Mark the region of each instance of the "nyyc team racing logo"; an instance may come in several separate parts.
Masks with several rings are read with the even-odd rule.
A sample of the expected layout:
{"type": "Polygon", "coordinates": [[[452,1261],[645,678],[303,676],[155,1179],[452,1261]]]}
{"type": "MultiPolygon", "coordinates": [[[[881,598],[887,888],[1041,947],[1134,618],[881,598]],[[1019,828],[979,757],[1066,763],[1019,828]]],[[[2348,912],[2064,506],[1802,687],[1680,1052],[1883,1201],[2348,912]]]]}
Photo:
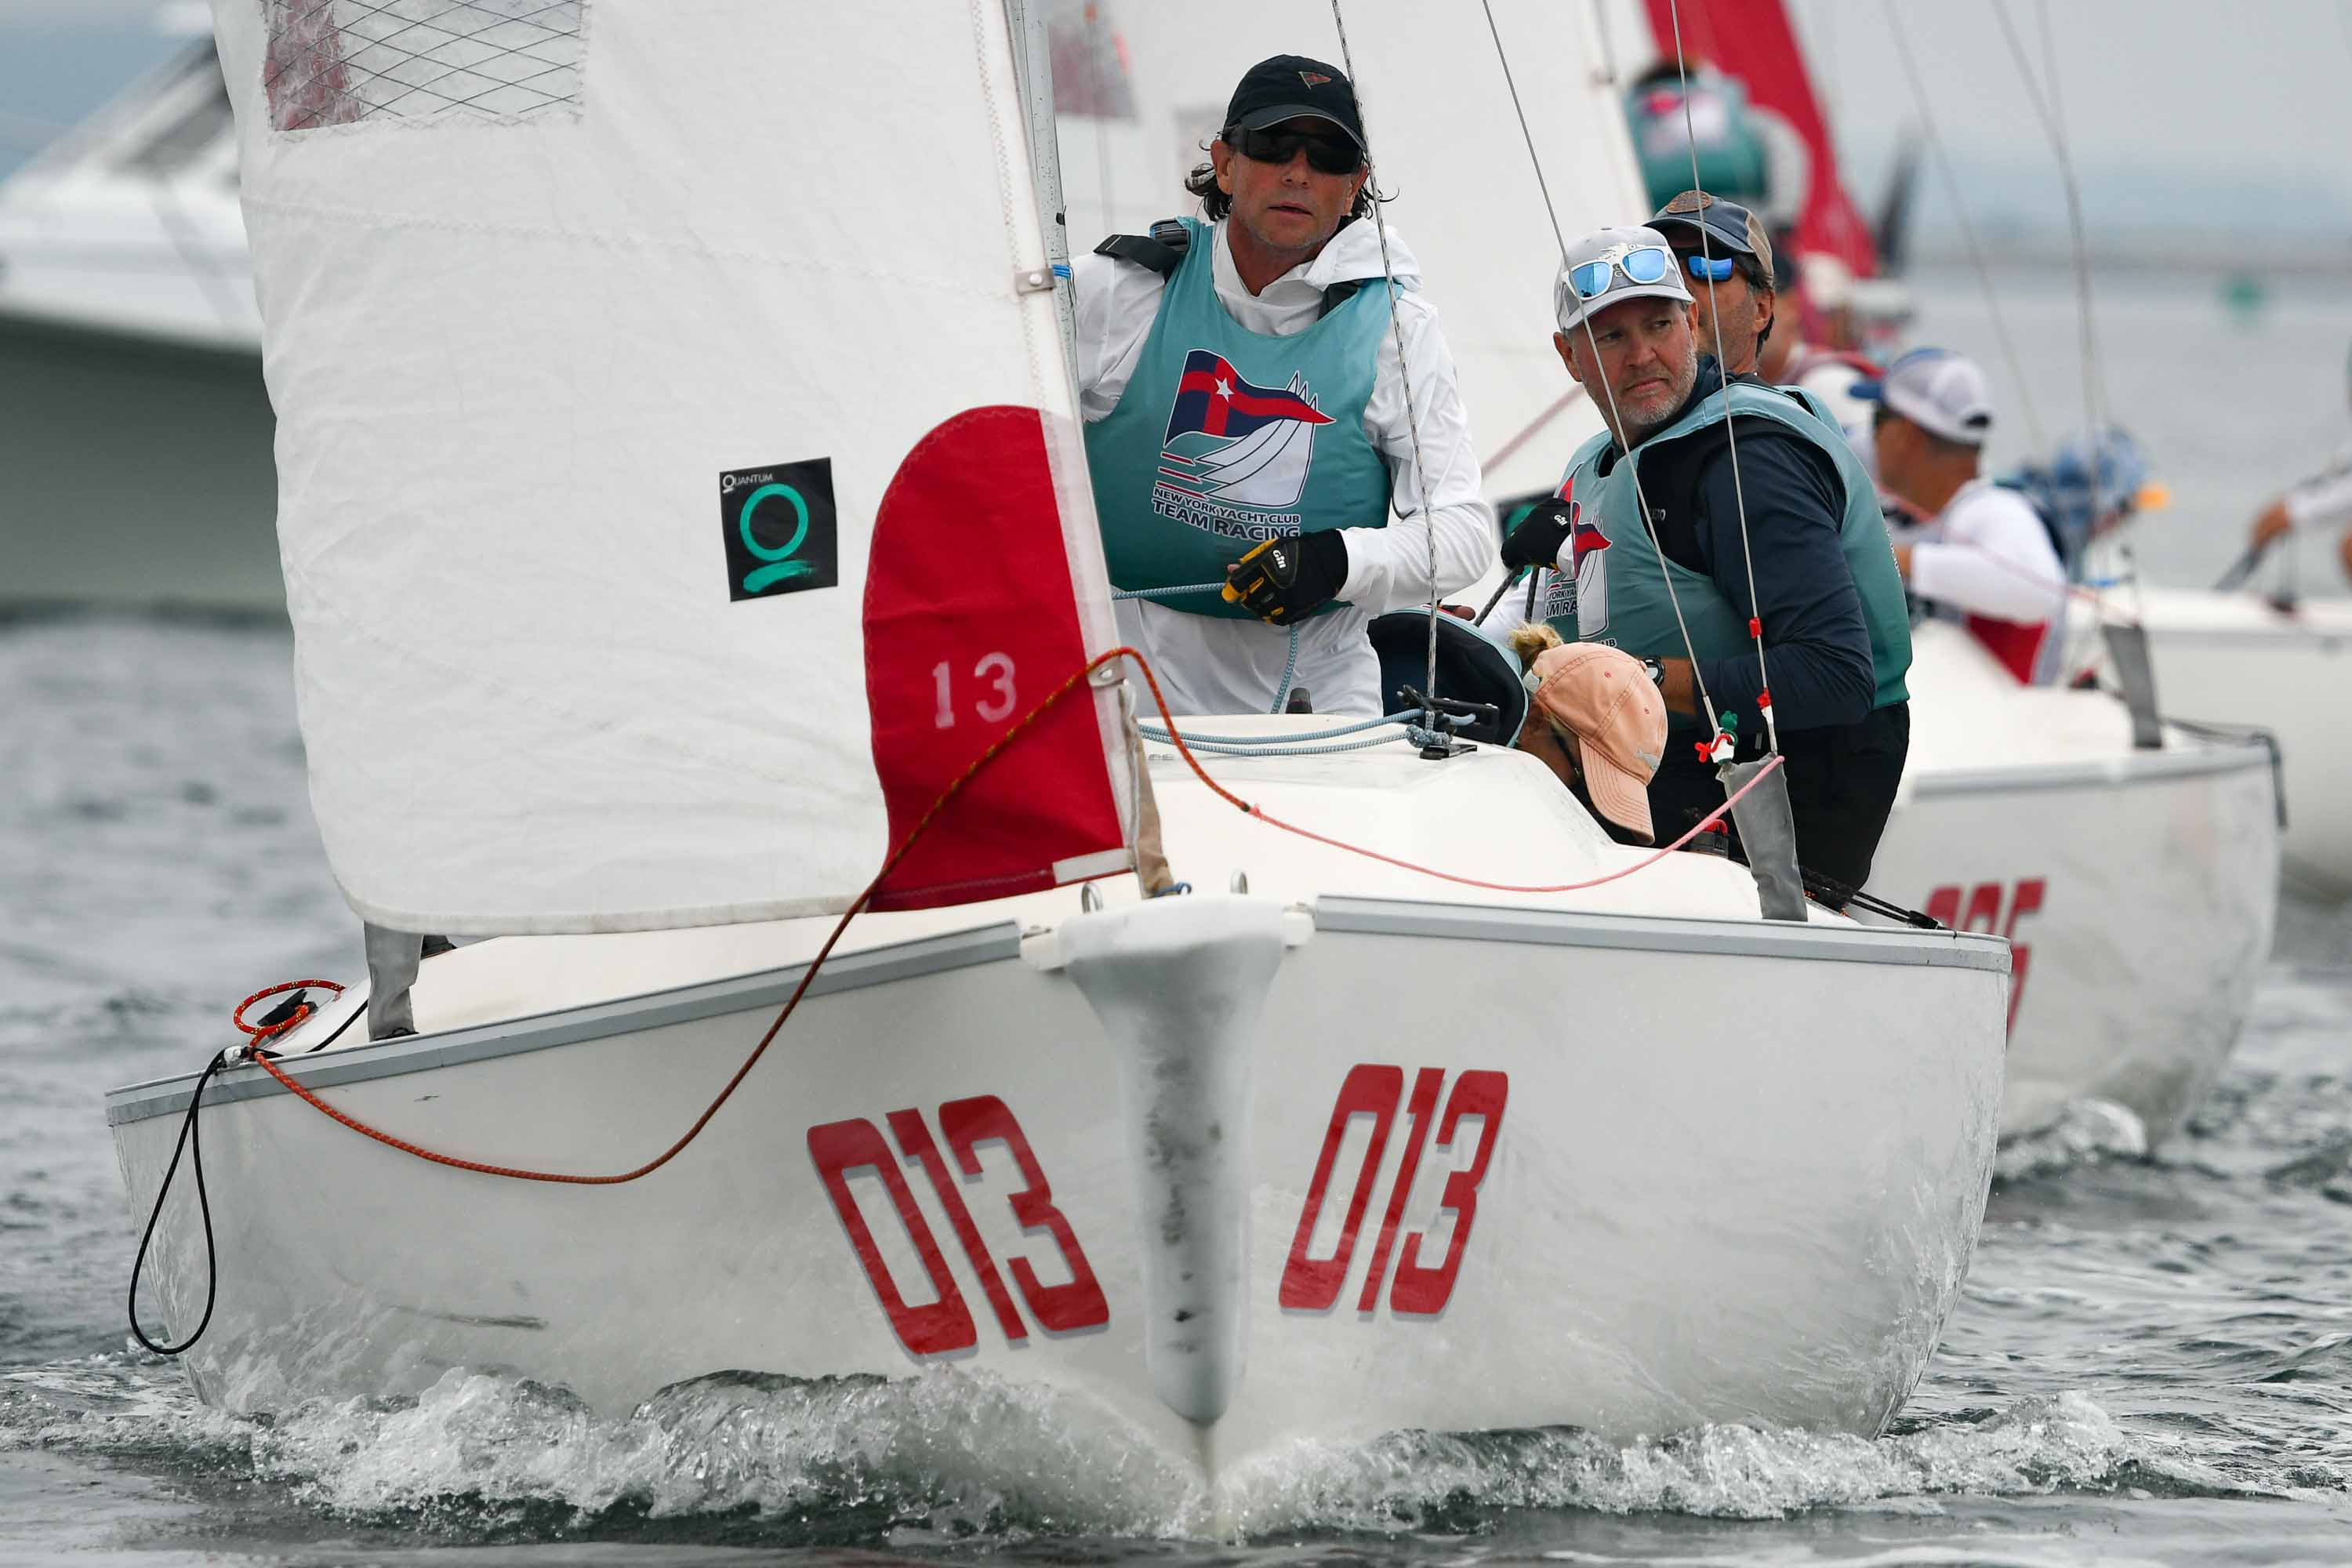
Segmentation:
{"type": "Polygon", "coordinates": [[[1187,356],[1167,427],[1153,492],[1153,509],[1157,514],[1233,539],[1258,542],[1298,532],[1305,518],[1297,508],[1311,469],[1316,428],[1333,421],[1319,409],[1303,377],[1294,374],[1286,389],[1265,388],[1248,383],[1221,354],[1195,348],[1187,356]]]}

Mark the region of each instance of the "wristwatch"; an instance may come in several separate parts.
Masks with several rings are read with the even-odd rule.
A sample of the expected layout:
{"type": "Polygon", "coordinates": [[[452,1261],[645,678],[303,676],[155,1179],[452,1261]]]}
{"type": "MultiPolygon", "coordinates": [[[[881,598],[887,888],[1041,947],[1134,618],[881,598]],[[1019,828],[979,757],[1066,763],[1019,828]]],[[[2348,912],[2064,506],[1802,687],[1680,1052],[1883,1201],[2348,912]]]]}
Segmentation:
{"type": "Polygon", "coordinates": [[[1665,673],[1662,661],[1654,658],[1643,658],[1643,665],[1654,687],[1662,692],[1665,679],[1665,673]]]}

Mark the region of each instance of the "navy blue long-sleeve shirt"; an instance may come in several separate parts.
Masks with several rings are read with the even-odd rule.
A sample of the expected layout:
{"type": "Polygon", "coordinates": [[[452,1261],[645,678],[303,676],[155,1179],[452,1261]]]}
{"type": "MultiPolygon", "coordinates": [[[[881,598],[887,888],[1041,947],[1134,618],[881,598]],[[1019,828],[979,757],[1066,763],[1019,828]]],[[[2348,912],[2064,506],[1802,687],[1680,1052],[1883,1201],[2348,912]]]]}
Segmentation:
{"type": "MultiPolygon", "coordinates": [[[[1696,468],[1688,520],[1669,516],[1659,535],[1667,556],[1708,576],[1741,618],[1760,618],[1775,719],[1783,731],[1857,723],[1872,710],[1877,686],[1868,631],[1843,546],[1843,484],[1830,456],[1775,421],[1750,415],[1734,421],[1739,486],[1735,489],[1732,445],[1719,444],[1696,468]],[[1739,526],[1741,493],[1746,502],[1748,549],[1743,552],[1739,526]],[[1756,597],[1748,595],[1748,563],[1752,560],[1756,597]]],[[[1717,710],[1729,709],[1752,721],[1762,682],[1752,645],[1737,654],[1698,659],[1698,672],[1717,710]]],[[[1669,502],[1649,489],[1666,448],[1643,449],[1643,489],[1653,509],[1669,502]]],[[[1720,394],[1721,382],[1711,358],[1702,358],[1693,400],[1720,394]]],[[[1606,455],[1603,471],[1620,455],[1606,455]]]]}

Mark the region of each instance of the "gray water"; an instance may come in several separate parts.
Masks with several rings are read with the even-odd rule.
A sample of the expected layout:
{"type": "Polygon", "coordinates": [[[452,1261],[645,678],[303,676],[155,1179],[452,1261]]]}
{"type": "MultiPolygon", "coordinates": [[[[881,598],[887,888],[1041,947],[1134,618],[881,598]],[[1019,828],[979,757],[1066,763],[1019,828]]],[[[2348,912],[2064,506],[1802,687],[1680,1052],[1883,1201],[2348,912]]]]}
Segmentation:
{"type": "MultiPolygon", "coordinates": [[[[181,619],[85,617],[0,624],[0,1563],[573,1563],[750,1561],[1656,1562],[1715,1564],[2352,1562],[2352,911],[2288,905],[2243,1045],[2189,1131],[2153,1163],[2123,1157],[2095,1113],[2005,1154],[1964,1299],[1916,1395],[1878,1441],[1721,1427],[1622,1447],[1568,1431],[1395,1438],[1360,1448],[1308,1450],[1247,1479],[1244,1542],[1205,1542],[1193,1515],[1112,1486],[1016,1400],[965,1397],[945,1381],[832,1393],[724,1382],[672,1392],[625,1420],[594,1419],[556,1389],[456,1374],[418,1399],[316,1405],[262,1422],[198,1406],[172,1365],[127,1347],[121,1301],[136,1233],[124,1209],[99,1100],[109,1086],[197,1066],[223,1042],[237,998],[278,978],[359,974],[355,926],[327,876],[305,800],[284,630],[181,619]]],[[[2151,574],[2192,583],[2230,558],[2244,519],[2294,464],[2315,462],[2347,434],[2342,363],[2352,306],[2316,288],[2241,323],[2187,284],[2120,290],[2106,310],[2116,407],[2158,451],[2179,503],[2140,543],[2151,574]]],[[[2062,281],[2022,279],[2011,310],[2053,382],[2068,384],[2073,316],[2062,281]]],[[[1927,292],[1919,337],[1975,350],[1982,304],[1951,281],[1927,292]]]]}

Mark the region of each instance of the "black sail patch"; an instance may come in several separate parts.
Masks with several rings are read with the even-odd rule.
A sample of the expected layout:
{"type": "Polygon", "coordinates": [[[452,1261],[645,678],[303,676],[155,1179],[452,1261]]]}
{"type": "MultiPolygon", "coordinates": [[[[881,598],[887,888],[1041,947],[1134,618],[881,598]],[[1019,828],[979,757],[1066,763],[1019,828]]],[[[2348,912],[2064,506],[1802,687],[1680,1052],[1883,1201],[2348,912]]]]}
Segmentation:
{"type": "Polygon", "coordinates": [[[718,482],[730,600],[736,602],[837,585],[837,527],[829,458],[818,458],[722,472],[718,482]]]}

